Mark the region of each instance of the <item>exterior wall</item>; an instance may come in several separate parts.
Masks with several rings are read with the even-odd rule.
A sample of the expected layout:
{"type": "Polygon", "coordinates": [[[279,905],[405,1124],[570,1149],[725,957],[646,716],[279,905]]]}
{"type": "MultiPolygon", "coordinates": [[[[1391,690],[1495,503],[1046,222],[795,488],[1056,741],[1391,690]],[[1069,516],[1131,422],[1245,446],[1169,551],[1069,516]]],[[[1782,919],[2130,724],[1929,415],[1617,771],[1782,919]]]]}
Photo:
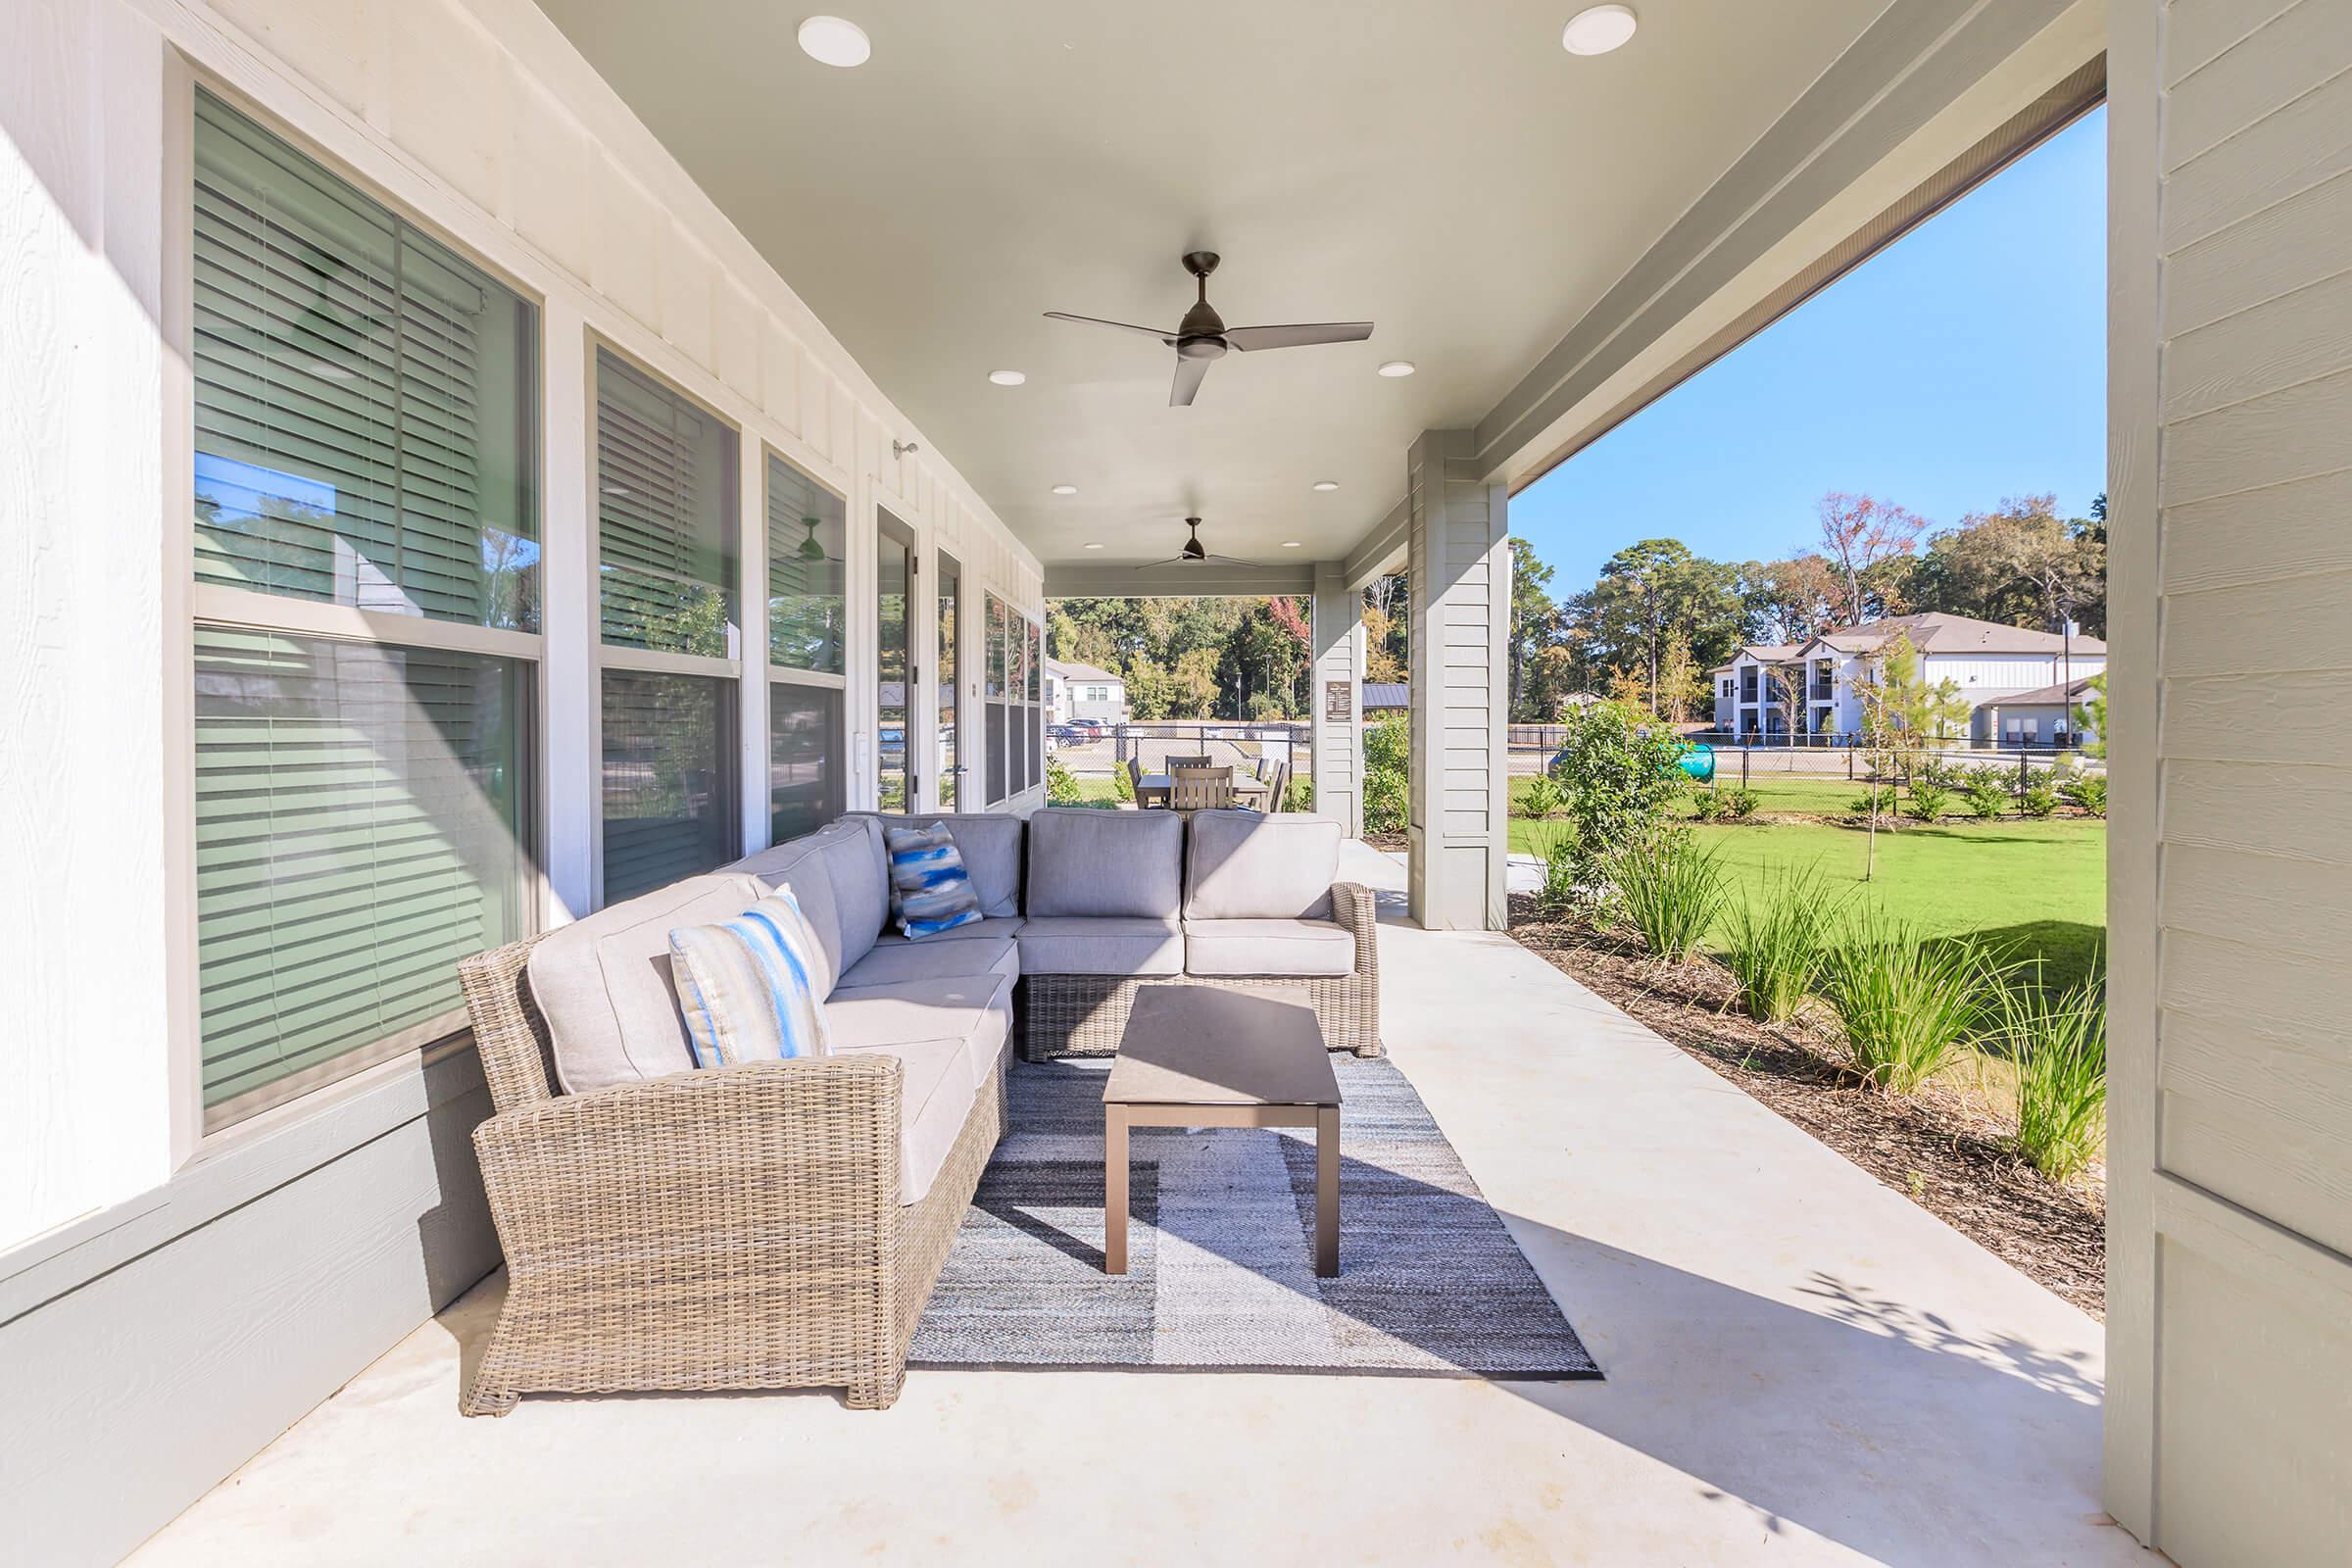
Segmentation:
{"type": "Polygon", "coordinates": [[[1362,725],[1352,707],[1360,701],[1365,641],[1362,621],[1363,602],[1360,592],[1349,588],[1344,567],[1340,563],[1318,564],[1312,613],[1314,667],[1309,693],[1314,795],[1312,809],[1342,822],[1349,838],[1360,836],[1362,825],[1362,725]],[[1326,698],[1336,688],[1344,688],[1350,710],[1336,714],[1326,698]]]}
{"type": "Polygon", "coordinates": [[[1105,682],[1070,682],[1067,688],[1066,718],[1097,718],[1108,723],[1125,723],[1128,717],[1123,681],[1105,682]],[[1096,701],[1085,698],[1082,693],[1095,686],[1106,686],[1111,695],[1107,700],[1096,701]]]}
{"type": "MultiPolygon", "coordinates": [[[[850,804],[872,804],[875,509],[884,507],[915,531],[925,593],[943,548],[962,563],[968,628],[986,591],[1042,617],[1040,567],[534,8],[515,0],[323,6],[294,0],[19,0],[0,8],[0,610],[9,725],[0,728],[0,930],[11,952],[0,994],[12,1029],[0,1066],[0,1485],[13,1548],[34,1561],[112,1560],[497,1262],[466,1135],[488,1104],[464,1043],[383,1065],[200,1142],[195,1068],[189,530],[190,391],[184,359],[188,122],[194,81],[211,85],[507,278],[541,307],[545,632],[537,695],[543,919],[558,922],[586,907],[593,880],[595,648],[586,385],[593,333],[739,426],[748,477],[764,444],[851,499],[850,804]]],[[[746,691],[745,773],[764,783],[757,662],[746,691]]],[[[966,635],[963,710],[978,715],[982,661],[966,635]]],[[[931,734],[937,710],[926,687],[911,727],[931,734]]],[[[761,842],[765,812],[746,810],[746,846],[761,842]]],[[[746,568],[759,571],[759,528],[746,526],[746,568]]],[[[762,648],[754,594],[746,639],[762,648]]]]}
{"type": "Polygon", "coordinates": [[[2347,814],[2352,807],[2352,9],[2334,0],[2148,0],[2114,8],[2111,59],[2111,839],[2108,1506],[2132,1532],[2185,1565],[2340,1561],[2352,1525],[2352,904],[2347,814]]]}
{"type": "Polygon", "coordinates": [[[1510,564],[1506,536],[1506,490],[1474,470],[1469,431],[1426,431],[1408,453],[1411,733],[1408,837],[1408,894],[1413,919],[1431,929],[1502,929],[1506,923],[1504,876],[1507,853],[1506,647],[1510,564]]]}

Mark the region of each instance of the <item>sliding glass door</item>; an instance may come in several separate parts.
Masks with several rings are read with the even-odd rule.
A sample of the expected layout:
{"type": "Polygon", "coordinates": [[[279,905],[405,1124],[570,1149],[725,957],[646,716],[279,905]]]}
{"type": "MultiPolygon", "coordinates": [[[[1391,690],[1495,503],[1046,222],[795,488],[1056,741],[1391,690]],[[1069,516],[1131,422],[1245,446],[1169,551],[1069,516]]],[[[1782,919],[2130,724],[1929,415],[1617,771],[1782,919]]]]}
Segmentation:
{"type": "Polygon", "coordinates": [[[912,764],[909,732],[917,673],[913,640],[917,618],[912,613],[915,567],[913,532],[886,512],[878,517],[878,565],[877,588],[878,629],[875,732],[878,809],[887,812],[903,812],[913,808],[918,781],[912,764]]]}
{"type": "Polygon", "coordinates": [[[961,710],[957,688],[960,665],[956,657],[961,600],[959,563],[943,553],[937,557],[939,580],[937,603],[937,665],[939,737],[936,791],[938,808],[946,812],[957,809],[963,750],[959,730],[961,710]]]}

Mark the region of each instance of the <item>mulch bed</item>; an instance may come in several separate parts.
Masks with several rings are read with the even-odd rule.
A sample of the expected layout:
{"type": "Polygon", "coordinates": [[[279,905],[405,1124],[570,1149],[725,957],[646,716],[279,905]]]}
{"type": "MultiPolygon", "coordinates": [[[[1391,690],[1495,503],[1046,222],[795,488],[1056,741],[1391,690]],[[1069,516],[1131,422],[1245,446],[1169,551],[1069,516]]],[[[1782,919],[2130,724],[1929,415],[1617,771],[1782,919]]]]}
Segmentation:
{"type": "Polygon", "coordinates": [[[1511,934],[1526,946],[1810,1135],[2094,1317],[2104,1318],[2104,1193],[2096,1182],[2081,1190],[2052,1182],[2008,1152],[2000,1126],[1958,1095],[1933,1084],[1910,1098],[1864,1088],[1835,1060],[1833,1028],[1820,1018],[1768,1027],[1735,1008],[1736,989],[1727,971],[1705,958],[1676,965],[1651,957],[1634,937],[1541,919],[1530,897],[1511,898],[1511,934]]]}

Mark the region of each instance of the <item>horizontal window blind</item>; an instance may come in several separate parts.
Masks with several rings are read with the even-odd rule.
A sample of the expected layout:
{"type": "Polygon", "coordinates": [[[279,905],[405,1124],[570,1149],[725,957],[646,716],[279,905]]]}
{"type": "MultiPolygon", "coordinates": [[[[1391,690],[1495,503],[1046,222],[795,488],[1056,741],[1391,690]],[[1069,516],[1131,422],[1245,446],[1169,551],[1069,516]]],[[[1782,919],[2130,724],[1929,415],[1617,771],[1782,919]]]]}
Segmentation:
{"type": "Polygon", "coordinates": [[[835,674],[844,673],[846,633],[844,564],[846,545],[846,509],[842,500],[771,453],[766,463],[766,511],[768,578],[769,661],[778,666],[835,674]]]}
{"type": "Polygon", "coordinates": [[[305,1087],[374,1060],[370,1053],[463,1007],[454,967],[463,956],[525,933],[528,663],[494,657],[201,626],[196,633],[196,820],[202,1077],[209,1117],[280,1088],[305,1087]]]}
{"type": "Polygon", "coordinates": [[[1007,763],[1012,752],[1008,728],[1008,688],[1010,612],[1007,605],[993,594],[984,595],[985,623],[984,701],[987,805],[1001,805],[1007,797],[1010,778],[1007,763]]]}
{"type": "Polygon", "coordinates": [[[536,312],[527,302],[209,94],[199,93],[195,116],[194,262],[197,580],[366,609],[528,631],[537,630],[536,312]]]}
{"type": "Polygon", "coordinates": [[[732,565],[732,431],[690,402],[600,348],[597,363],[598,536],[602,639],[610,645],[727,658],[732,565]]]}
{"type": "Polygon", "coordinates": [[[609,669],[603,675],[602,775],[604,901],[609,905],[733,860],[737,839],[732,683],[716,678],[609,669]]]}
{"type": "Polygon", "coordinates": [[[843,743],[843,702],[840,690],[776,681],[770,685],[770,798],[772,842],[781,842],[820,828],[844,810],[843,743]]]}

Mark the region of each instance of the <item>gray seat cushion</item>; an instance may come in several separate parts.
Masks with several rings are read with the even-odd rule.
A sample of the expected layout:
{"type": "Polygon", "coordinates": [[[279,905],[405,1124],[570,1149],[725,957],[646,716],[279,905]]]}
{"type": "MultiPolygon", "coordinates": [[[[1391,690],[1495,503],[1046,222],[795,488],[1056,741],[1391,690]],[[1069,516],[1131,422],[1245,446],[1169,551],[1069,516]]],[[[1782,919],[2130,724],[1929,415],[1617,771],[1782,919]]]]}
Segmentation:
{"type": "Polygon", "coordinates": [[[1196,976],[1334,976],[1351,973],[1355,957],[1354,937],[1348,929],[1328,920],[1237,918],[1185,921],[1186,973],[1196,976]]]}
{"type": "Polygon", "coordinates": [[[1085,917],[1030,917],[1017,935],[1020,973],[1027,975],[1172,976],[1184,972],[1184,949],[1181,928],[1174,919],[1120,916],[1085,917]]]}
{"type": "Polygon", "coordinates": [[[532,995],[548,1022],[557,1076],[564,1090],[572,1094],[690,1070],[693,1063],[671,976],[668,933],[674,928],[721,921],[742,913],[767,892],[754,876],[724,871],[693,877],[617,904],[552,932],[533,949],[525,970],[532,995]]]}
{"type": "MultiPolygon", "coordinates": [[[[1066,808],[1039,809],[1028,817],[1029,846],[1025,912],[1029,917],[1099,916],[1174,920],[1180,909],[1184,821],[1177,813],[1161,811],[1117,811],[1066,808]]],[[[1023,970],[1032,970],[1024,953],[1023,970]]]]}
{"type": "Polygon", "coordinates": [[[965,979],[913,981],[894,985],[840,988],[826,1005],[834,1054],[843,1056],[877,1052],[898,1055],[906,1065],[902,1086],[902,1202],[917,1202],[929,1190],[969,1114],[974,1099],[998,1068],[1010,1034],[1012,981],[994,975],[965,979]],[[942,1059],[955,1063],[954,1095],[946,1096],[950,1085],[929,1077],[942,1059]]]}
{"type": "MultiPolygon", "coordinates": [[[[992,916],[923,938],[920,945],[936,947],[950,942],[1010,940],[1016,935],[1024,922],[1022,916],[992,916]]],[[[896,932],[886,931],[876,942],[877,949],[897,944],[906,945],[910,940],[896,932]]]]}
{"type": "Polygon", "coordinates": [[[921,1201],[936,1181],[977,1099],[969,1065],[967,1042],[959,1037],[860,1046],[848,1051],[836,1050],[836,1055],[887,1054],[898,1057],[902,1064],[901,1095],[899,1200],[903,1205],[921,1201]]]}
{"type": "Polygon", "coordinates": [[[916,979],[888,984],[838,988],[825,1004],[833,1051],[941,1038],[963,1039],[982,1027],[988,1014],[997,1009],[1009,1014],[1011,980],[994,973],[976,976],[916,979]]]}
{"type": "Polygon", "coordinates": [[[1021,818],[1009,814],[929,813],[876,820],[922,826],[935,822],[945,823],[986,916],[1017,916],[1020,911],[1020,882],[1022,866],[1023,825],[1021,818]]]}
{"type": "Polygon", "coordinates": [[[1264,814],[1238,810],[1196,811],[1190,824],[1184,912],[1187,919],[1326,919],[1332,912],[1330,890],[1337,877],[1343,828],[1337,820],[1300,813],[1264,814]]]}
{"type": "Polygon", "coordinates": [[[852,988],[893,984],[912,980],[976,977],[990,974],[1017,979],[1018,964],[1016,944],[1009,936],[989,940],[947,941],[932,939],[912,943],[904,938],[880,941],[841,977],[841,986],[852,988]]]}

